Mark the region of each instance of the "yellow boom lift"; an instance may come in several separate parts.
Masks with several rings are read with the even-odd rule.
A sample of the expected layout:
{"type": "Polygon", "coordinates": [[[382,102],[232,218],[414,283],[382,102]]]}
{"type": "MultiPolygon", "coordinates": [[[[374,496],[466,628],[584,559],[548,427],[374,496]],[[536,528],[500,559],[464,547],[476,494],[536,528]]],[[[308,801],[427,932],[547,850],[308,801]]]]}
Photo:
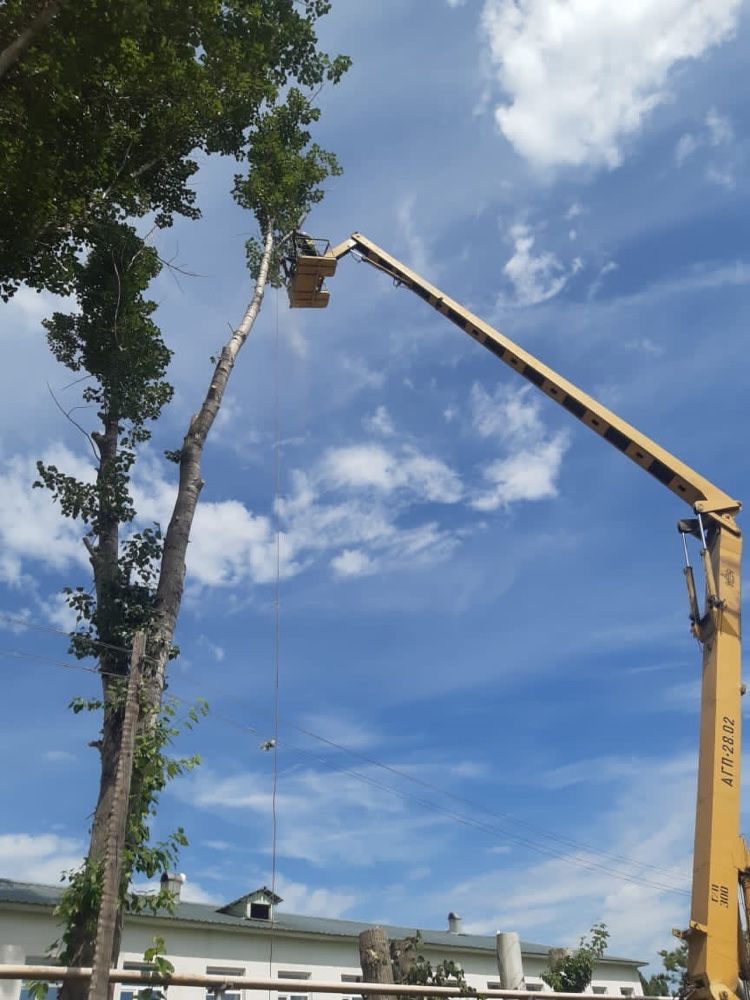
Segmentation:
{"type": "Polygon", "coordinates": [[[674,932],[688,941],[688,979],[693,1000],[731,1000],[750,977],[747,940],[741,923],[750,910],[750,852],[739,832],[740,824],[741,673],[740,590],[741,534],[735,519],[742,505],[664,449],[359,233],[332,248],[299,232],[293,236],[286,264],[291,307],[322,308],[330,300],[323,281],[335,273],[337,262],[349,252],[391,277],[395,282],[413,292],[590,429],[690,505],[695,516],[677,523],[682,537],[692,632],[702,645],[703,657],[697,800],[690,920],[687,931],[674,932]],[[688,534],[698,538],[705,580],[705,606],[701,613],[686,542],[688,534]]]}

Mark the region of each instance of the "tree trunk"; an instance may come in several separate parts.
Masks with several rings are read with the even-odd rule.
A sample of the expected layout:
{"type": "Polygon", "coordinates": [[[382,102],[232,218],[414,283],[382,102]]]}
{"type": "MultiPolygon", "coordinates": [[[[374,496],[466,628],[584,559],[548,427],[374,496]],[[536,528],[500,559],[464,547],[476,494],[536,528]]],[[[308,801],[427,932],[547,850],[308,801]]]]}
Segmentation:
{"type": "MultiPolygon", "coordinates": [[[[240,350],[249,336],[261,306],[273,247],[273,231],[270,227],[265,238],[263,258],[251,301],[240,323],[223,349],[201,408],[191,420],[181,451],[178,492],[172,516],[165,537],[156,596],[153,623],[150,629],[149,656],[143,679],[141,728],[152,726],[159,715],[166,678],[166,669],[183,594],[186,553],[195,512],[203,482],[201,476],[201,461],[204,445],[220,408],[228,381],[240,350]]],[[[103,860],[122,726],[122,713],[107,712],[106,704],[111,703],[112,678],[102,677],[105,694],[105,716],[102,734],[102,769],[99,798],[93,820],[89,858],[98,861],[103,860]]],[[[91,555],[97,586],[97,608],[101,600],[106,601],[106,578],[112,552],[118,551],[110,532],[106,531],[99,536],[99,543],[91,555]]],[[[91,966],[93,959],[93,942],[86,930],[86,920],[78,920],[74,952],[69,958],[69,964],[91,966]]],[[[86,985],[69,980],[60,991],[60,1000],[87,1000],[86,985]]],[[[135,774],[130,799],[130,815],[140,811],[139,779],[135,774]]],[[[113,966],[117,963],[122,924],[122,913],[118,912],[112,959],[113,966]]],[[[103,456],[109,438],[106,433],[96,439],[103,456]]]]}
{"type": "Polygon", "coordinates": [[[49,0],[16,39],[0,52],[0,81],[19,60],[38,35],[47,27],[63,5],[66,0],[49,0]]]}
{"type": "Polygon", "coordinates": [[[165,537],[155,604],[154,625],[151,632],[152,644],[149,669],[146,678],[145,704],[147,712],[158,713],[165,682],[166,667],[183,596],[186,554],[195,513],[203,483],[201,472],[201,459],[206,440],[221,406],[228,382],[237,358],[251,331],[262,303],[271,255],[274,247],[273,230],[270,225],[264,238],[264,251],[252,299],[240,323],[224,346],[200,410],[192,418],[181,449],[178,492],[170,522],[165,537]]]}
{"type": "MultiPolygon", "coordinates": [[[[159,715],[166,678],[166,670],[183,594],[186,551],[201,488],[201,459],[206,440],[218,413],[237,357],[252,329],[262,303],[271,255],[274,247],[273,230],[270,225],[264,240],[264,251],[252,298],[242,319],[223,349],[200,410],[191,419],[181,452],[178,493],[164,542],[152,624],[149,630],[149,656],[143,672],[141,730],[154,724],[159,715]]],[[[105,706],[101,745],[101,772],[99,796],[92,824],[88,859],[101,863],[104,857],[122,730],[122,709],[113,710],[114,692],[122,688],[118,677],[102,676],[105,706]]],[[[96,548],[88,546],[95,579],[100,640],[118,645],[117,637],[106,636],[107,602],[119,568],[119,523],[102,517],[96,548]]],[[[94,946],[91,928],[97,913],[79,911],[65,959],[69,965],[92,966],[94,946]]],[[[101,454],[98,482],[104,491],[102,471],[117,454],[117,421],[103,414],[104,434],[93,436],[101,454]]],[[[101,669],[109,673],[126,674],[126,668],[117,652],[104,649],[100,658],[101,669]]],[[[66,981],[60,989],[60,1000],[88,1000],[86,983],[66,981]]],[[[140,814],[141,800],[139,775],[134,774],[131,788],[129,815],[140,814]]],[[[112,956],[112,967],[117,964],[124,914],[118,909],[112,956]]],[[[106,499],[102,491],[100,495],[100,510],[105,510],[106,499]]]]}
{"type": "MultiPolygon", "coordinates": [[[[105,411],[101,415],[104,433],[94,433],[92,437],[99,450],[100,459],[97,474],[98,507],[97,544],[86,541],[94,578],[99,639],[105,644],[99,654],[104,709],[100,744],[100,786],[91,829],[88,859],[98,864],[104,863],[123,732],[122,678],[127,677],[127,660],[124,654],[106,645],[119,646],[119,637],[112,627],[117,618],[112,602],[116,593],[119,568],[119,518],[112,508],[108,478],[118,455],[119,424],[116,415],[105,411]]],[[[66,959],[68,964],[90,967],[94,958],[94,938],[92,931],[96,923],[97,911],[88,901],[69,937],[66,959]]],[[[87,983],[70,980],[63,983],[59,992],[60,1000],[87,1000],[87,983]]],[[[119,940],[116,933],[117,946],[113,957],[115,961],[119,950],[119,940]]]]}
{"type": "MultiPolygon", "coordinates": [[[[392,984],[394,980],[390,956],[390,944],[383,928],[379,926],[375,926],[359,934],[359,946],[360,962],[363,978],[363,984],[368,982],[373,983],[392,984]]],[[[367,991],[363,992],[364,997],[368,997],[367,991]]]]}
{"type": "Polygon", "coordinates": [[[127,831],[128,811],[136,733],[139,711],[139,700],[142,665],[146,641],[145,633],[139,631],[134,639],[122,731],[122,740],[114,786],[106,849],[92,971],[88,994],[89,1000],[107,1000],[110,993],[109,974],[117,931],[120,890],[123,874],[122,863],[127,831]]]}
{"type": "Polygon", "coordinates": [[[390,946],[394,981],[398,983],[407,982],[408,976],[418,957],[417,939],[413,937],[408,937],[404,939],[393,941],[390,946]]]}

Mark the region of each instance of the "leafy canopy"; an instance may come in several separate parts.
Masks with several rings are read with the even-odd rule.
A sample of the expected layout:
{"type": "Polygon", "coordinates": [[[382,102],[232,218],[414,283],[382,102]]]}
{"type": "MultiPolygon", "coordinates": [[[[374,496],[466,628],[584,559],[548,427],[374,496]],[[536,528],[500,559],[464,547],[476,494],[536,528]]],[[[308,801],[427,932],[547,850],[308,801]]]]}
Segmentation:
{"type": "MultiPolygon", "coordinates": [[[[331,59],[317,49],[316,21],[331,9],[328,0],[78,0],[67,3],[0,83],[0,297],[9,298],[21,282],[62,293],[72,289],[77,252],[97,239],[97,227],[104,222],[153,213],[158,226],[170,226],[176,214],[196,218],[200,212],[189,180],[198,168],[197,152],[246,157],[248,132],[293,81],[309,89],[339,77],[349,64],[346,58],[331,59]]],[[[0,49],[8,45],[26,28],[39,8],[39,0],[8,0],[0,6],[0,49]]]]}
{"type": "MultiPolygon", "coordinates": [[[[328,176],[340,176],[341,170],[335,155],[310,142],[311,136],[307,126],[318,120],[320,113],[297,88],[290,88],[284,103],[272,109],[259,122],[253,134],[248,157],[248,175],[235,177],[234,196],[239,205],[253,212],[263,235],[272,230],[275,244],[268,280],[272,286],[279,287],[283,281],[281,263],[285,248],[284,239],[298,228],[303,218],[325,196],[322,184],[328,176]]],[[[245,245],[251,275],[257,276],[264,247],[260,240],[250,238],[245,245]]]]}
{"type": "MultiPolygon", "coordinates": [[[[174,392],[165,375],[172,353],[164,346],[160,330],[151,318],[157,305],[142,294],[162,268],[155,251],[144,242],[129,225],[112,223],[98,227],[99,240],[83,262],[74,262],[74,285],[79,311],[69,314],[57,313],[44,322],[49,346],[55,357],[73,373],[86,373],[81,394],[85,408],[95,408],[102,430],[88,436],[97,459],[96,475],[91,481],[78,479],[53,466],[38,462],[39,481],[34,485],[46,487],[60,506],[63,516],[80,520],[86,527],[86,540],[98,581],[95,591],[83,586],[65,588],[80,627],[72,641],[72,649],[78,656],[99,656],[96,638],[120,646],[128,645],[134,632],[148,623],[151,614],[157,561],[161,551],[161,533],[158,526],[131,533],[119,547],[118,525],[131,523],[136,513],[130,489],[130,476],[138,447],[151,437],[149,423],[157,419],[174,392]],[[109,566],[100,541],[108,536],[113,539],[109,566]]],[[[126,653],[108,657],[124,673],[127,669],[126,653]]]]}

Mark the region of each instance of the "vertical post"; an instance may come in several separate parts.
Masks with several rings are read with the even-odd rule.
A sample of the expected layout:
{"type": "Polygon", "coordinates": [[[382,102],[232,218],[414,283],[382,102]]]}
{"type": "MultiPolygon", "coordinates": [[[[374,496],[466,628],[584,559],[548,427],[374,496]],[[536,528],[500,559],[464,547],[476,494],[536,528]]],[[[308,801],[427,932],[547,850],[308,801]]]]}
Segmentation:
{"type": "Polygon", "coordinates": [[[512,990],[522,990],[524,986],[524,977],[522,957],[519,934],[515,932],[496,932],[496,951],[501,989],[512,990]]]}
{"type": "Polygon", "coordinates": [[[119,891],[122,873],[122,859],[126,837],[128,810],[136,732],[139,714],[139,695],[146,642],[145,632],[139,632],[134,636],[124,712],[121,742],[117,765],[102,879],[102,890],[97,925],[94,956],[88,996],[89,1000],[108,1000],[110,989],[109,978],[119,901],[119,891]]]}
{"type": "Polygon", "coordinates": [[[717,592],[700,624],[700,636],[704,646],[701,708],[698,783],[690,928],[688,932],[688,976],[698,988],[698,1000],[736,993],[738,981],[738,871],[746,865],[739,834],[740,820],[740,727],[741,719],[740,572],[741,539],[731,531],[714,524],[709,531],[706,547],[717,592]]]}
{"type": "MultiPolygon", "coordinates": [[[[11,965],[22,965],[26,963],[26,955],[24,946],[13,944],[0,944],[0,963],[11,965]]],[[[15,980],[0,980],[0,1000],[19,1000],[22,986],[22,979],[15,980]]]]}
{"type": "Polygon", "coordinates": [[[379,926],[373,926],[359,935],[359,948],[360,960],[363,976],[363,995],[367,997],[365,985],[367,983],[393,984],[394,980],[390,957],[390,944],[383,928],[379,926]]]}

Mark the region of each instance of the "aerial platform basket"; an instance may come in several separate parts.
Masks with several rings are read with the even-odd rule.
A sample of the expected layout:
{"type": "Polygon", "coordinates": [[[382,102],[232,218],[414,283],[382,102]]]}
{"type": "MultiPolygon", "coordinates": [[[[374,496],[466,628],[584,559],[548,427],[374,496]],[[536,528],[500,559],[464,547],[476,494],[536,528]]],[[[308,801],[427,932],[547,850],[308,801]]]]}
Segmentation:
{"type": "Polygon", "coordinates": [[[286,268],[288,278],[287,285],[290,307],[313,308],[325,308],[329,301],[329,293],[324,286],[325,278],[332,276],[336,272],[337,259],[329,253],[330,244],[326,241],[316,240],[303,234],[295,234],[292,239],[293,251],[287,259],[286,268]]]}

